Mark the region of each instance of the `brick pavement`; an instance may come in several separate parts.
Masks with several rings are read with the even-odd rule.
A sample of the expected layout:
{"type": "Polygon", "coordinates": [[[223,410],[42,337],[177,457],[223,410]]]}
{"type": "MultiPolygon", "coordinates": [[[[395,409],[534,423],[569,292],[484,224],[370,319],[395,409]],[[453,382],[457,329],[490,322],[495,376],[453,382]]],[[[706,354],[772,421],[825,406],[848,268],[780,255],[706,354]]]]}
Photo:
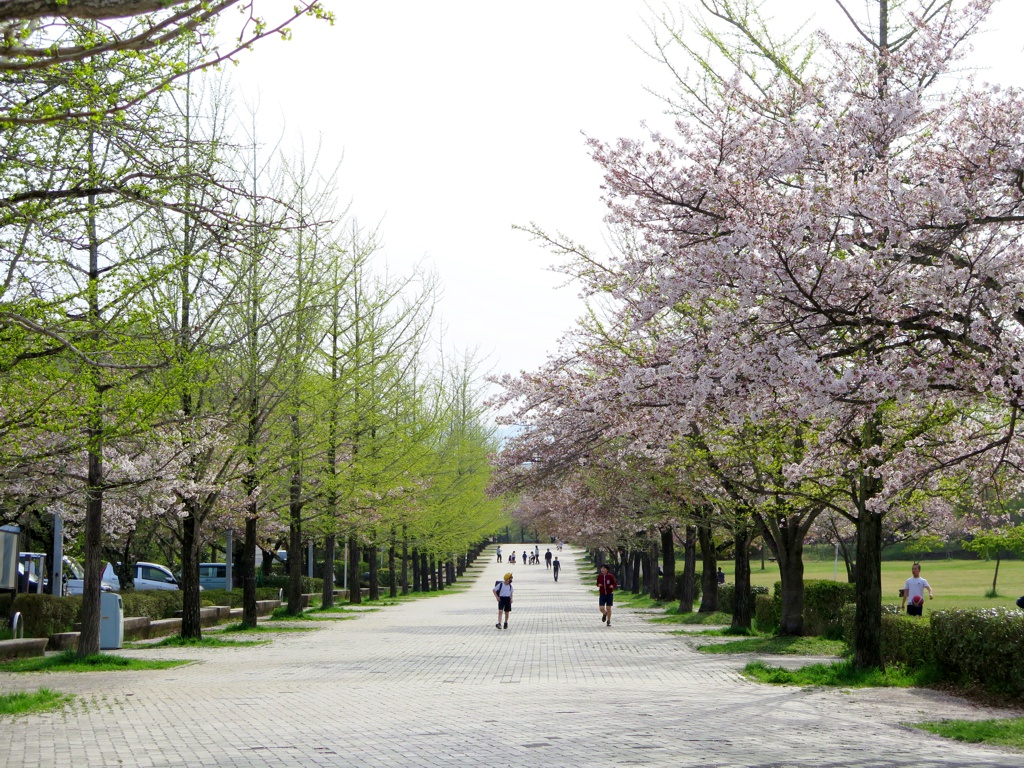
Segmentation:
{"type": "Polygon", "coordinates": [[[488,590],[508,567],[488,561],[470,588],[371,612],[349,621],[317,622],[318,632],[273,635],[273,644],[251,648],[123,651],[152,658],[194,658],[196,664],[165,671],[63,675],[0,675],[0,691],[48,688],[79,694],[76,703],[63,712],[8,719],[0,727],[0,766],[374,766],[574,766],[610,764],[634,766],[915,766],[1022,766],[1022,755],[954,743],[901,726],[901,721],[1001,715],[934,692],[897,690],[835,691],[764,686],[743,680],[737,672],[748,658],[698,655],[684,639],[626,609],[617,607],[612,628],[601,624],[595,595],[581,582],[574,553],[566,549],[559,583],[544,566],[514,565],[516,596],[509,630],[494,629],[496,605],[488,590]]]}

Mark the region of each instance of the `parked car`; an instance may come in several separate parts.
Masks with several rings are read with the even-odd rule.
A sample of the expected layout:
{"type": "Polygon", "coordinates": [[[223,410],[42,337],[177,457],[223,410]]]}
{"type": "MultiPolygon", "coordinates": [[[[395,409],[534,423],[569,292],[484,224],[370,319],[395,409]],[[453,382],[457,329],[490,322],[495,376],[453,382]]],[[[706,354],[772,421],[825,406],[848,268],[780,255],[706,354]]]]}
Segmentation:
{"type": "MultiPolygon", "coordinates": [[[[172,573],[166,566],[145,562],[135,563],[134,588],[139,591],[146,590],[174,590],[179,589],[179,583],[172,573]]],[[[107,563],[102,576],[103,580],[109,582],[115,591],[120,591],[121,587],[120,581],[115,571],[113,564],[107,563]]]]}
{"type": "MultiPolygon", "coordinates": [[[[83,594],[84,588],[84,568],[75,558],[68,556],[63,556],[63,571],[65,582],[65,594],[70,595],[79,595],[83,594]]],[[[101,591],[107,592],[115,591],[113,585],[105,578],[101,580],[101,591]]]]}
{"type": "Polygon", "coordinates": [[[199,581],[201,589],[228,589],[226,563],[200,563],[199,568],[199,581]]]}

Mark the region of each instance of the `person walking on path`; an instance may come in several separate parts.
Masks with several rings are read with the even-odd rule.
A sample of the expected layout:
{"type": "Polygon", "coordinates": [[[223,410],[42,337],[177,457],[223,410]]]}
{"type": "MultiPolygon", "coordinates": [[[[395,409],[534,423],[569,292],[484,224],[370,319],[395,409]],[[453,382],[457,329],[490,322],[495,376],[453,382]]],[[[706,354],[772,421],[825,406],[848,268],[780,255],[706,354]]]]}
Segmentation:
{"type": "Polygon", "coordinates": [[[599,606],[602,617],[602,622],[606,622],[606,626],[610,626],[612,613],[613,599],[613,593],[617,586],[617,581],[606,564],[600,565],[600,572],[597,577],[597,584],[599,591],[599,606]]]}
{"type": "Polygon", "coordinates": [[[548,549],[545,554],[545,560],[547,568],[551,568],[552,562],[552,558],[553,556],[550,549],[548,549]]]}
{"type": "Polygon", "coordinates": [[[500,545],[499,547],[498,545],[496,554],[497,556],[497,563],[501,563],[502,561],[502,551],[500,545]]]}
{"type": "Polygon", "coordinates": [[[512,579],[513,579],[512,573],[506,573],[503,578],[503,581],[496,584],[493,590],[498,603],[498,623],[495,624],[497,629],[508,628],[509,614],[511,610],[513,591],[512,579]],[[502,626],[502,612],[504,612],[504,623],[502,626]]]}
{"type": "Polygon", "coordinates": [[[928,590],[929,600],[934,598],[933,591],[927,580],[920,577],[921,567],[919,563],[913,563],[912,568],[912,577],[906,580],[902,598],[901,611],[905,606],[908,616],[923,616],[924,590],[928,590]]]}
{"type": "Polygon", "coordinates": [[[558,559],[556,555],[553,560],[552,564],[554,579],[557,583],[560,569],[560,564],[558,559]]]}

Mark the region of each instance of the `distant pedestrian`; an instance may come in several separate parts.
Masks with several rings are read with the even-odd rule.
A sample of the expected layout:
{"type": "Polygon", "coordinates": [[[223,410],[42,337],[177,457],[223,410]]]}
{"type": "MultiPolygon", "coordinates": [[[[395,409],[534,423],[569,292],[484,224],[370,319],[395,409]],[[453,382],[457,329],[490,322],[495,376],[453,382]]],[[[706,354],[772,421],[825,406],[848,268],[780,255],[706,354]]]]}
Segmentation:
{"type": "Polygon", "coordinates": [[[508,620],[512,604],[513,588],[512,581],[513,577],[511,573],[506,573],[502,581],[496,584],[493,590],[498,604],[498,623],[496,623],[496,628],[508,628],[508,620]],[[504,612],[504,621],[502,625],[502,612],[504,612]]]}
{"type": "Polygon", "coordinates": [[[912,568],[912,577],[906,580],[902,596],[901,611],[905,606],[908,616],[923,616],[924,590],[928,590],[929,600],[934,598],[933,591],[927,580],[920,577],[921,567],[919,563],[913,563],[912,568]]]}
{"type": "Polygon", "coordinates": [[[720,566],[717,571],[717,580],[719,585],[725,584],[726,579],[725,575],[720,566]]]}
{"type": "Polygon", "coordinates": [[[535,545],[534,554],[536,563],[539,564],[540,560],[540,556],[539,545],[535,545]]]}
{"type": "Polygon", "coordinates": [[[527,556],[527,551],[524,550],[522,554],[522,564],[529,564],[528,555],[527,556]]]}
{"type": "Polygon", "coordinates": [[[560,569],[560,564],[558,559],[556,555],[553,560],[552,564],[554,579],[557,583],[560,569]]]}
{"type": "Polygon", "coordinates": [[[553,555],[550,549],[547,549],[545,556],[546,567],[551,569],[553,555]]]}
{"type": "Polygon", "coordinates": [[[606,626],[610,626],[611,621],[614,591],[617,587],[617,581],[606,564],[600,565],[600,572],[597,578],[597,584],[599,591],[599,606],[602,617],[602,622],[606,622],[606,626]]]}
{"type": "Polygon", "coordinates": [[[500,546],[498,546],[497,549],[497,562],[500,563],[502,562],[502,550],[500,546]]]}

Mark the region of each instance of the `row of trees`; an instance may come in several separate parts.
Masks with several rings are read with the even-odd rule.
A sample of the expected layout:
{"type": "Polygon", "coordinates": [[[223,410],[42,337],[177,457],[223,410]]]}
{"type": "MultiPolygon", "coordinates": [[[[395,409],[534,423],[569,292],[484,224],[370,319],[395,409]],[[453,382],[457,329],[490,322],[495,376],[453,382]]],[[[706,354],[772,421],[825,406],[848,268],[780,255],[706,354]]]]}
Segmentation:
{"type": "MultiPolygon", "coordinates": [[[[100,571],[104,554],[128,564],[162,535],[178,542],[185,606],[182,635],[200,636],[198,566],[203,546],[230,527],[243,538],[244,623],[256,622],[254,552],[268,540],[288,540],[289,609],[300,610],[302,544],[322,540],[326,557],[324,599],[333,598],[334,552],[338,536],[351,549],[352,585],[357,585],[361,548],[400,541],[443,563],[498,527],[500,502],[485,498],[494,439],[482,416],[475,358],[448,354],[434,334],[437,279],[421,271],[396,277],[374,264],[379,239],[337,210],[334,178],[310,151],[284,152],[262,143],[255,112],[239,130],[226,94],[198,73],[222,56],[209,48],[218,14],[236,2],[208,4],[71,2],[62,17],[10,19],[7,54],[25,65],[0,70],[9,113],[5,123],[0,232],[4,280],[0,304],[0,462],[3,518],[29,524],[58,511],[82,545],[86,572],[80,654],[98,648],[100,571]],[[40,53],[48,44],[64,52],[56,62],[40,53]]],[[[246,46],[271,28],[256,17],[246,46]]],[[[315,2],[295,10],[326,16],[315,2]]]]}
{"type": "Polygon", "coordinates": [[[591,141],[594,159],[605,171],[605,194],[617,252],[606,258],[535,228],[533,233],[568,258],[566,268],[591,298],[591,312],[568,337],[563,355],[537,373],[503,380],[508,422],[527,426],[504,451],[500,488],[526,493],[526,511],[562,536],[614,548],[637,540],[660,543],[665,530],[676,531],[690,562],[698,539],[708,580],[716,547],[726,538],[736,554],[736,624],[750,625],[748,543],[761,535],[778,557],[783,587],[782,632],[801,632],[803,542],[816,532],[823,540],[853,530],[857,603],[855,663],[880,667],[881,551],[885,536],[1004,523],[999,503],[1021,491],[1020,445],[1015,428],[1024,390],[1021,231],[1024,216],[1022,91],[979,84],[956,71],[967,42],[992,7],[988,0],[954,3],[874,0],[863,23],[839,0],[852,26],[846,41],[821,33],[807,39],[774,37],[752,2],[701,0],[704,13],[689,19],[699,35],[686,35],[664,18],[656,50],[675,76],[676,93],[668,98],[675,131],[653,133],[645,140],[591,141]]]}

